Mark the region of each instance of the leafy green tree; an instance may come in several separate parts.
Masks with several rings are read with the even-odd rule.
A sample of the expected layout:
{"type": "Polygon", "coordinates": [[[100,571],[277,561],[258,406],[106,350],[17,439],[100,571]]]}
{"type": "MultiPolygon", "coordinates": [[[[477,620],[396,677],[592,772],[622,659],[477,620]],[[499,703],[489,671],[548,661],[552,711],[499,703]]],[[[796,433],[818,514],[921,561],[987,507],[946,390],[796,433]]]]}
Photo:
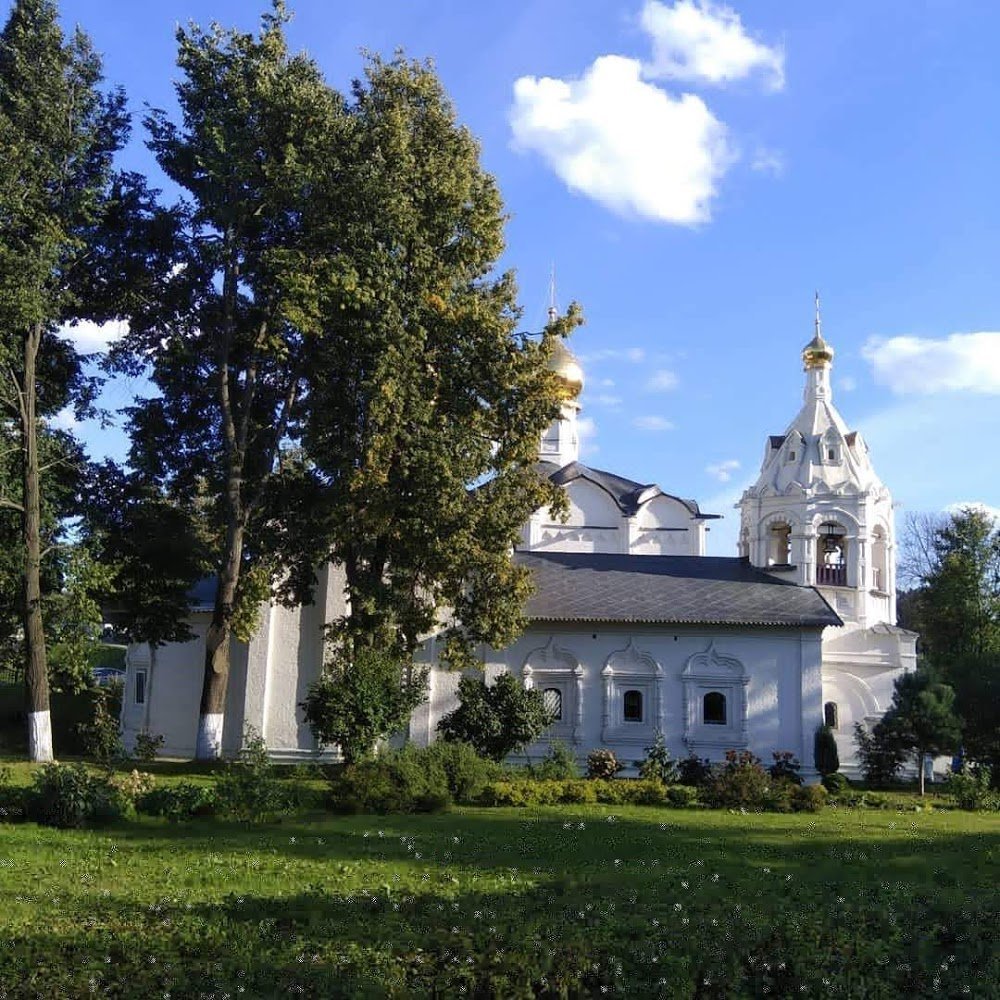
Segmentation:
{"type": "Polygon", "coordinates": [[[1000,791],[1000,653],[994,652],[978,656],[972,655],[954,658],[948,662],[946,676],[956,692],[955,709],[964,722],[962,744],[965,756],[986,766],[991,773],[994,788],[1000,791]]]}
{"type": "Polygon", "coordinates": [[[463,675],[458,683],[459,706],[439,721],[437,729],[445,740],[469,743],[480,755],[499,762],[534,741],[552,721],[551,713],[545,708],[542,692],[525,688],[509,673],[502,673],[491,686],[479,677],[463,675]]]}
{"type": "Polygon", "coordinates": [[[82,405],[80,366],[71,348],[54,333],[62,323],[94,315],[81,290],[87,287],[92,255],[111,193],[112,158],[126,140],[127,122],[122,92],[101,93],[101,64],[81,30],[67,41],[58,25],[56,5],[50,0],[16,0],[0,37],[0,205],[0,357],[3,417],[18,429],[19,496],[6,494],[0,506],[20,513],[21,603],[29,732],[29,754],[34,761],[53,758],[43,611],[43,560],[46,550],[42,480],[44,461],[39,432],[40,421],[75,398],[82,405]]]}
{"type": "Polygon", "coordinates": [[[305,516],[283,551],[298,550],[298,567],[287,579],[293,589],[311,581],[313,568],[331,559],[344,568],[349,611],[332,625],[332,638],[345,649],[374,644],[406,659],[448,608],[445,655],[455,665],[469,665],[474,644],[505,645],[522,629],[521,606],[530,589],[529,573],[508,558],[526,518],[538,507],[564,503],[560,490],[534,472],[539,435],[557,412],[563,386],[545,366],[555,340],[579,323],[577,310],[551,324],[541,339],[516,333],[519,312],[513,275],[493,271],[504,248],[504,211],[494,179],[480,165],[478,143],[462,125],[431,68],[399,57],[387,63],[373,56],[349,106],[351,131],[340,182],[350,194],[339,203],[336,226],[347,274],[324,291],[324,337],[310,342],[303,462],[297,470],[305,516]]]}
{"type": "Polygon", "coordinates": [[[206,31],[195,25],[178,30],[180,80],[176,88],[181,117],[177,124],[162,110],[146,117],[150,146],[166,175],[183,191],[184,199],[168,211],[144,203],[143,224],[125,233],[123,253],[138,279],[129,306],[130,332],[119,347],[115,363],[127,370],[147,363],[159,395],[131,411],[132,466],[167,497],[202,495],[213,568],[218,580],[213,616],[207,633],[197,752],[200,759],[219,756],[232,636],[246,639],[256,626],[259,603],[268,598],[280,563],[265,545],[288,508],[275,497],[271,481],[285,447],[297,434],[297,412],[305,386],[306,344],[322,331],[317,319],[319,291],[338,272],[336,241],[319,244],[312,219],[326,221],[337,214],[321,198],[337,168],[337,136],[344,102],[326,86],[314,62],[288,53],[283,27],[287,17],[283,4],[276,0],[256,36],[214,26],[206,31]]]}
{"type": "Polygon", "coordinates": [[[318,741],[327,744],[337,744],[348,764],[372,758],[379,742],[400,730],[409,719],[412,712],[426,697],[427,669],[405,664],[387,652],[369,647],[359,647],[351,660],[336,658],[310,690],[302,705],[306,719],[318,741]]]}
{"type": "Polygon", "coordinates": [[[894,734],[899,745],[916,755],[919,774],[920,794],[924,796],[924,762],[926,758],[954,752],[961,743],[961,721],[954,710],[955,694],[952,688],[943,682],[938,671],[924,662],[914,671],[902,674],[895,682],[893,701],[882,723],[894,734]]]}

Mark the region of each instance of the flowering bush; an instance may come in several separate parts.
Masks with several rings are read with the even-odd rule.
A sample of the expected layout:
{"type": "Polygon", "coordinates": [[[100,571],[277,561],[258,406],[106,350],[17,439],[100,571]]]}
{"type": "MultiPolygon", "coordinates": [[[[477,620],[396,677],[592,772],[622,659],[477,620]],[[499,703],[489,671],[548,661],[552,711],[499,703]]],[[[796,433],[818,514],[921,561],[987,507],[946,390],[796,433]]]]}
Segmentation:
{"type": "Polygon", "coordinates": [[[727,750],[725,756],[725,765],[715,770],[704,788],[703,799],[709,806],[721,808],[739,808],[759,810],[768,806],[768,797],[773,780],[763,767],[759,758],[748,751],[727,750]]]}
{"type": "Polygon", "coordinates": [[[776,780],[787,780],[797,785],[802,785],[802,779],[799,773],[801,764],[791,751],[774,751],[772,757],[774,762],[768,770],[770,777],[776,780]]]}
{"type": "Polygon", "coordinates": [[[591,751],[587,758],[587,777],[593,779],[611,779],[620,771],[624,769],[625,765],[619,762],[614,752],[606,748],[599,748],[591,751]]]}
{"type": "Polygon", "coordinates": [[[700,758],[691,752],[688,757],[680,761],[678,767],[679,775],[678,779],[681,784],[696,787],[702,787],[706,785],[712,776],[712,764],[707,758],[700,758]]]}

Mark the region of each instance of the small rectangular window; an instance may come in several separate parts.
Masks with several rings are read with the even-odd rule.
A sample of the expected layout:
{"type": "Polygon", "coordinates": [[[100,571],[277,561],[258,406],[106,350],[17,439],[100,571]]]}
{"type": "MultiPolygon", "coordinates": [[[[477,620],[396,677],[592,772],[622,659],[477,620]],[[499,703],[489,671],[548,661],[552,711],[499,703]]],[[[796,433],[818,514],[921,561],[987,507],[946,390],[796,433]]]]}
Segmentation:
{"type": "Polygon", "coordinates": [[[143,670],[138,670],[135,675],[134,701],[136,705],[145,704],[147,671],[143,670]]]}

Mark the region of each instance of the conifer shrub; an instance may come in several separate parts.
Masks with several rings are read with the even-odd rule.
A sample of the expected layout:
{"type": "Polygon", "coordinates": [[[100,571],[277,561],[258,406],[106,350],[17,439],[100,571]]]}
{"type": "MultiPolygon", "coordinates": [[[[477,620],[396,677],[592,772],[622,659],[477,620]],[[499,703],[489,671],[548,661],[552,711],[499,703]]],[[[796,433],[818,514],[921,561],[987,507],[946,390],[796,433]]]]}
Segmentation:
{"type": "Polygon", "coordinates": [[[646,755],[643,760],[635,762],[640,778],[659,781],[665,784],[670,784],[678,780],[678,767],[667,747],[663,734],[660,730],[656,730],[653,745],[645,748],[646,755]]]}
{"type": "Polygon", "coordinates": [[[846,776],[839,772],[824,774],[821,783],[831,795],[838,796],[845,792],[849,787],[849,782],[846,776]]]}
{"type": "Polygon", "coordinates": [[[837,743],[832,727],[823,725],[817,728],[814,739],[814,762],[816,770],[823,776],[837,772],[840,766],[837,743]]]}
{"type": "Polygon", "coordinates": [[[908,753],[893,726],[881,720],[870,733],[861,724],[855,724],[854,731],[862,771],[866,782],[871,785],[880,786],[890,785],[895,781],[908,753]]]}

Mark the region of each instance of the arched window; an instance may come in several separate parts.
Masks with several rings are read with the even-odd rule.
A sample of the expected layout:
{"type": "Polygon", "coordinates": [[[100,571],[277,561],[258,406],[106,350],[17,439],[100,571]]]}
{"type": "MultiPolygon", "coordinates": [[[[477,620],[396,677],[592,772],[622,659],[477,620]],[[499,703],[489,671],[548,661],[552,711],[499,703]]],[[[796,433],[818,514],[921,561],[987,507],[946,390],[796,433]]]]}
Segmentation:
{"type": "Polygon", "coordinates": [[[834,730],[838,729],[839,718],[838,707],[835,702],[830,701],[825,703],[824,708],[824,724],[834,730]]]}
{"type": "Polygon", "coordinates": [[[703,720],[705,724],[712,724],[725,725],[727,721],[726,698],[721,692],[709,692],[703,698],[703,720]]]}
{"type": "Polygon", "coordinates": [[[786,523],[781,522],[771,525],[768,541],[768,565],[775,565],[784,566],[790,564],[790,526],[786,523]]]}
{"type": "Polygon", "coordinates": [[[834,522],[824,522],[819,526],[817,542],[816,583],[820,586],[847,586],[847,548],[846,531],[842,526],[834,522]]]}
{"type": "Polygon", "coordinates": [[[623,716],[625,721],[632,722],[642,722],[643,718],[643,702],[642,693],[637,690],[629,690],[624,692],[623,701],[623,716]]]}
{"type": "Polygon", "coordinates": [[[545,709],[549,714],[553,722],[558,722],[562,721],[563,713],[562,700],[562,693],[560,689],[550,687],[543,690],[543,704],[545,709]]]}
{"type": "Polygon", "coordinates": [[[704,720],[708,725],[717,726],[724,726],[726,722],[726,696],[720,691],[709,691],[703,701],[704,720]]]}

